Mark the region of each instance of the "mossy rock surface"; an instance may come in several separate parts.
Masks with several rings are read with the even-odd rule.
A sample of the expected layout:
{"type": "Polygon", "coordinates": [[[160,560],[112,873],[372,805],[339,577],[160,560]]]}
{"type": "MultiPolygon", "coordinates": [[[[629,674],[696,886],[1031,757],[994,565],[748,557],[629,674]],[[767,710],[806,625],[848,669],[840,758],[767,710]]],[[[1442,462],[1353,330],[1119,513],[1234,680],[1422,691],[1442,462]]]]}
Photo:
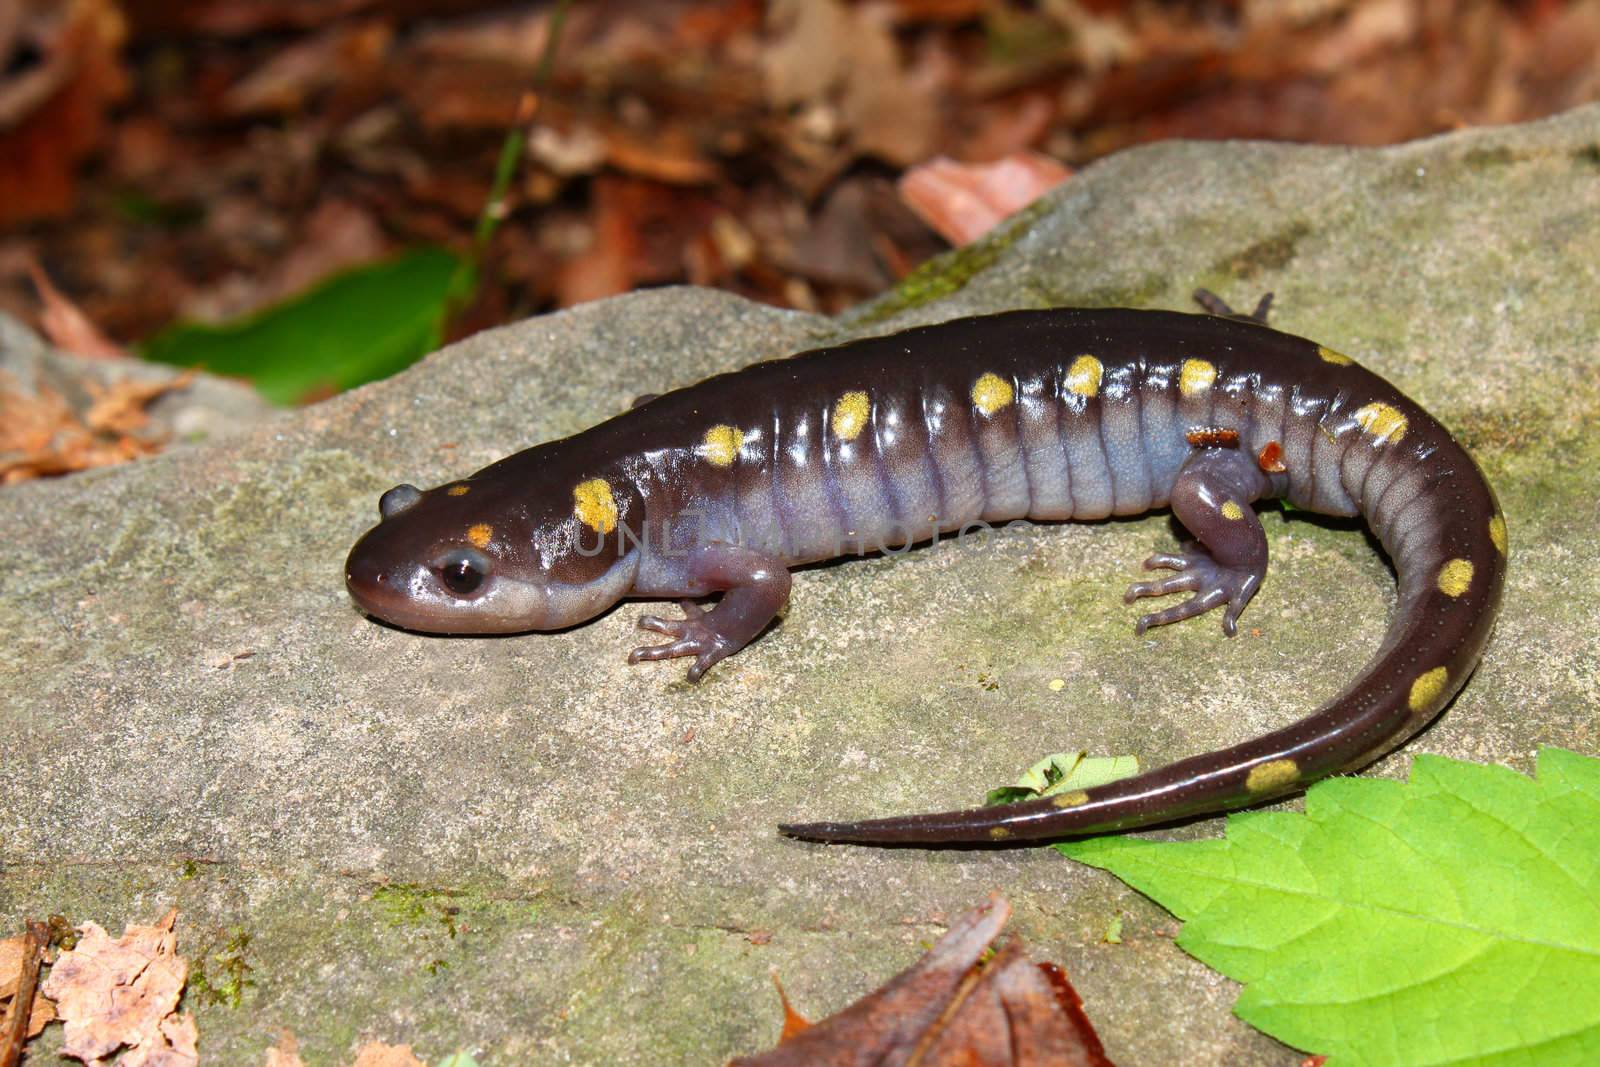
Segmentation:
{"type": "MultiPolygon", "coordinates": [[[[1479,671],[1435,727],[1366,773],[1400,777],[1419,751],[1530,768],[1539,744],[1599,750],[1600,522],[1600,108],[1530,126],[1469,132],[1386,150],[1173,143],[1126,152],[1087,169],[1001,238],[836,321],[771,310],[709,291],[666,289],[605,301],[478,335],[387,381],[276,420],[254,432],[135,465],[4,490],[0,520],[0,920],[56,912],[116,928],[180,907],[180,948],[205,966],[189,997],[212,1062],[255,1063],[288,1027],[311,1065],[347,1062],[364,1039],[411,1043],[430,1063],[467,1048],[483,1063],[712,1063],[771,1044],[780,1023],[769,971],[813,1017],[836,1009],[909,963],[949,919],[999,888],[1017,905],[1012,928],[1069,971],[1117,1062],[1290,1066],[1301,1058],[1229,1015],[1237,989],[1173,947],[1174,920],[1108,876],[1044,850],[927,852],[812,847],[778,838],[776,822],[969,805],[1047,752],[1080,747],[1160,763],[1287,723],[1338,689],[1376,647],[1394,594],[1387,565],[1354,527],[1268,513],[1273,569],[1232,642],[1208,618],[1136,638],[1120,594],[1141,558],[1174,538],[1168,518],[1034,528],[990,541],[802,570],[784,623],[694,688],[677,665],[626,666],[639,604],[564,634],[497,639],[425,638],[376,625],[355,612],[342,588],[342,557],[392,483],[434,484],[610,415],[639,395],[836,338],[1011,307],[1080,304],[1184,308],[1197,285],[1244,303],[1275,289],[1278,327],[1316,338],[1388,376],[1461,434],[1493,481],[1509,519],[1512,562],[1502,620],[1479,671]],[[1100,942],[1120,914],[1122,944],[1100,942]]],[[[1168,834],[1215,837],[1221,820],[1200,820],[1168,834]]]]}

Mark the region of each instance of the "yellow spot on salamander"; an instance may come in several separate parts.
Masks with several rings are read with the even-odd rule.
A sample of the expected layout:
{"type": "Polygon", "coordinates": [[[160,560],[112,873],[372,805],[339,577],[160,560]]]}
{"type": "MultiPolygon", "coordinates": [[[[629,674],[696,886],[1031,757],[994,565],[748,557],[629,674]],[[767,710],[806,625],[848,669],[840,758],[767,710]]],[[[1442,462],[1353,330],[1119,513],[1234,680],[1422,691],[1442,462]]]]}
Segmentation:
{"type": "Polygon", "coordinates": [[[1452,597],[1461,597],[1470,587],[1475,569],[1472,561],[1462,558],[1455,558],[1447,562],[1440,570],[1437,580],[1438,589],[1446,595],[1452,597]]]}
{"type": "Polygon", "coordinates": [[[1258,794],[1274,791],[1297,780],[1300,775],[1299,767],[1293,759],[1281,758],[1259,764],[1251,769],[1246,779],[1245,786],[1248,792],[1258,794]]]}
{"type": "Polygon", "coordinates": [[[1398,443],[1404,436],[1408,427],[1408,421],[1402,413],[1392,406],[1382,403],[1373,403],[1364,406],[1356,411],[1353,417],[1364,430],[1380,441],[1398,443]]]}
{"type": "Polygon", "coordinates": [[[1052,804],[1058,808],[1070,808],[1080,806],[1088,802],[1089,797],[1086,791],[1076,790],[1058,795],[1052,798],[1052,804]]]}
{"type": "Polygon", "coordinates": [[[1489,519],[1488,531],[1491,542],[1502,556],[1507,554],[1507,533],[1505,521],[1502,515],[1496,514],[1489,519]]]}
{"type": "Polygon", "coordinates": [[[1086,397],[1093,397],[1097,395],[1103,378],[1103,364],[1095,357],[1085,354],[1077,357],[1069,368],[1066,377],[1066,386],[1069,392],[1086,397]]]}
{"type": "Polygon", "coordinates": [[[1436,707],[1448,681],[1448,673],[1445,667],[1440,666],[1432,669],[1419,676],[1412,685],[1408,699],[1408,706],[1412,712],[1419,712],[1436,707]]]}
{"type": "Polygon", "coordinates": [[[1006,826],[995,826],[990,829],[989,836],[995,840],[1003,840],[1011,837],[1011,832],[1006,826]]]}
{"type": "Polygon", "coordinates": [[[453,497],[465,496],[470,490],[470,486],[463,484],[451,485],[447,490],[447,495],[453,497]]]}
{"type": "Polygon", "coordinates": [[[481,550],[486,548],[492,539],[494,531],[492,525],[485,523],[472,525],[467,532],[467,540],[475,547],[481,550]]]}
{"type": "Polygon", "coordinates": [[[1334,350],[1319,345],[1317,349],[1318,356],[1327,363],[1338,365],[1349,365],[1355,362],[1352,358],[1334,350]]]}
{"type": "Polygon", "coordinates": [[[870,401],[867,393],[863,391],[849,391],[840,396],[834,407],[831,420],[831,427],[835,436],[843,440],[853,440],[858,436],[866,425],[870,414],[870,401]]]}
{"type": "Polygon", "coordinates": [[[615,529],[618,516],[618,510],[611,487],[605,480],[597,478],[584,481],[573,489],[574,514],[584,524],[602,535],[607,535],[615,529]]]}
{"type": "Polygon", "coordinates": [[[718,467],[728,467],[733,463],[743,445],[744,435],[741,430],[731,425],[719,424],[706,431],[699,453],[711,464],[718,467]]]}
{"type": "Polygon", "coordinates": [[[972,401],[984,415],[992,415],[1010,405],[1013,401],[1015,393],[1012,384],[992,372],[983,374],[974,385],[971,392],[972,401]]]}
{"type": "Polygon", "coordinates": [[[1181,395],[1185,397],[1192,397],[1202,394],[1211,388],[1217,378],[1217,371],[1214,365],[1207,361],[1196,359],[1188,359],[1182,365],[1179,376],[1179,387],[1181,395]]]}
{"type": "Polygon", "coordinates": [[[1221,516],[1226,519],[1232,521],[1237,521],[1243,518],[1244,513],[1239,504],[1231,500],[1224,502],[1220,509],[1221,516]]]}

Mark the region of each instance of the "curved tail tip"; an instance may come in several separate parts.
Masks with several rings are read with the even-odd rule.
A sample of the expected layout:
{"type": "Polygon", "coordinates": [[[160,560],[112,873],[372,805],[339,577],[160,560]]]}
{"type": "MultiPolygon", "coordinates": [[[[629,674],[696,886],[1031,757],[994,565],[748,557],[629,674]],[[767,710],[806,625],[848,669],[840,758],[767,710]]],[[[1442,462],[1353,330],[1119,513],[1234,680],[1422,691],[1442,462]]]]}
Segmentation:
{"type": "Polygon", "coordinates": [[[855,822],[821,822],[797,824],[779,824],[778,831],[782,835],[800,840],[829,844],[896,844],[915,843],[920,839],[897,819],[869,820],[855,822]]]}
{"type": "Polygon", "coordinates": [[[1049,799],[996,807],[895,816],[850,822],[781,823],[778,831],[787,837],[823,843],[892,846],[980,846],[1011,845],[1064,835],[1067,831],[1052,825],[1061,821],[1064,813],[1049,799]]]}
{"type": "Polygon", "coordinates": [[[851,834],[860,824],[846,823],[816,822],[818,823],[780,824],[777,829],[781,835],[797,839],[825,843],[843,843],[851,840],[851,834]]]}
{"type": "Polygon", "coordinates": [[[949,845],[997,842],[1010,837],[1009,831],[992,827],[987,819],[979,823],[971,819],[972,813],[945,813],[936,815],[892,817],[851,822],[822,822],[779,825],[779,833],[795,839],[831,844],[892,845],[949,845]]]}

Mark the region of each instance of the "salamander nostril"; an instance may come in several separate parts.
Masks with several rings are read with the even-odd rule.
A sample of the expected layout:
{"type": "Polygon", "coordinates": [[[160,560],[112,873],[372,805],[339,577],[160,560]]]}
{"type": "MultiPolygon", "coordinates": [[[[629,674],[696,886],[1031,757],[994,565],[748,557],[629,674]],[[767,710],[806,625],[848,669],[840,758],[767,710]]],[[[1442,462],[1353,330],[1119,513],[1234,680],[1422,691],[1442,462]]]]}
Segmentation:
{"type": "Polygon", "coordinates": [[[346,576],[347,588],[359,598],[363,592],[384,587],[386,580],[386,574],[372,554],[353,552],[346,564],[346,576]]]}

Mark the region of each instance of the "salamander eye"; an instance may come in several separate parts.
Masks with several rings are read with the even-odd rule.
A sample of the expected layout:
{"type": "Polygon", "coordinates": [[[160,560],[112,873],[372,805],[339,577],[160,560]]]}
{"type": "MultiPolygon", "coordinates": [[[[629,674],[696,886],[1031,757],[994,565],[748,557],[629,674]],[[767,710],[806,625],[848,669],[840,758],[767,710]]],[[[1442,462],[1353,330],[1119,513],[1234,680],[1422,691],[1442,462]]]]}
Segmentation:
{"type": "Polygon", "coordinates": [[[445,562],[439,569],[440,579],[449,590],[459,596],[469,596],[480,587],[484,578],[484,572],[471,559],[458,557],[445,562]]]}
{"type": "Polygon", "coordinates": [[[396,486],[383,494],[379,502],[380,517],[386,520],[407,510],[418,502],[422,496],[421,490],[407,483],[396,486]]]}

